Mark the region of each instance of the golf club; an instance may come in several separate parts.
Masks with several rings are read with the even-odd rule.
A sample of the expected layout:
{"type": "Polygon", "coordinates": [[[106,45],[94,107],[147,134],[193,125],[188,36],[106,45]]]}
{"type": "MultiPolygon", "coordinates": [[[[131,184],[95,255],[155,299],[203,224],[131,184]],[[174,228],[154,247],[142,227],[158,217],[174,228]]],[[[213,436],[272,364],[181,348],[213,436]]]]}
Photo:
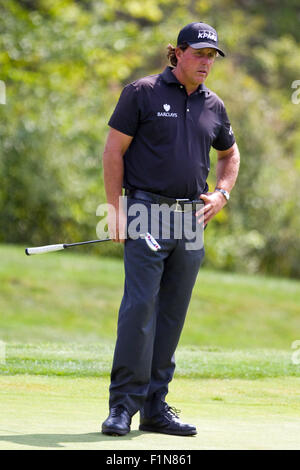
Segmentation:
{"type": "MultiPolygon", "coordinates": [[[[73,243],[67,244],[58,244],[48,245],[37,247],[26,248],[25,251],[26,255],[42,254],[50,252],[59,251],[67,248],[89,244],[111,241],[110,237],[105,239],[93,240],[73,243]]],[[[154,251],[158,251],[162,248],[160,246],[151,234],[147,232],[146,234],[141,234],[139,237],[144,238],[149,248],[154,251]]]]}

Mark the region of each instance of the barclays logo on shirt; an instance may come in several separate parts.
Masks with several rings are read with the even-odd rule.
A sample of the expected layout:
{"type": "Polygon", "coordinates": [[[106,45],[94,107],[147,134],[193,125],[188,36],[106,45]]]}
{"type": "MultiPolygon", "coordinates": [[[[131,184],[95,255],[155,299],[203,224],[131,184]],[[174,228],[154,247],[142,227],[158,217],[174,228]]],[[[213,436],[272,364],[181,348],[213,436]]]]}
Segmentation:
{"type": "Polygon", "coordinates": [[[166,112],[157,112],[157,116],[160,117],[178,117],[176,113],[169,112],[171,108],[172,107],[168,104],[164,104],[163,107],[165,111],[166,112]]]}

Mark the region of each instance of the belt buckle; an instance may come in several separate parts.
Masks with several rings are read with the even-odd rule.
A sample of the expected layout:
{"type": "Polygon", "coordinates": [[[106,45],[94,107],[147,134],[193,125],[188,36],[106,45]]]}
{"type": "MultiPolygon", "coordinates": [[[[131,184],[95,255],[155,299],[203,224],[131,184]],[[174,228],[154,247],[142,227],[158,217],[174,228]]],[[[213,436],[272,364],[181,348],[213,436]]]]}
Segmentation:
{"type": "Polygon", "coordinates": [[[183,198],[185,199],[176,199],[176,204],[174,212],[184,212],[184,208],[181,207],[180,202],[185,201],[191,201],[187,198],[183,198]]]}

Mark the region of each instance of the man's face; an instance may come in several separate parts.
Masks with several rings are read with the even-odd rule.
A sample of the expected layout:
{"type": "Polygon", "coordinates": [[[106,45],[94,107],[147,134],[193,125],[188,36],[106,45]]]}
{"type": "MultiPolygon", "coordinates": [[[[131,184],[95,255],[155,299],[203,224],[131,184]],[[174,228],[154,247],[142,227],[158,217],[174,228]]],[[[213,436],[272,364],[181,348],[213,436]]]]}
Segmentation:
{"type": "Polygon", "coordinates": [[[198,85],[204,82],[208,75],[214,62],[216,55],[216,50],[212,48],[194,49],[192,47],[188,47],[184,52],[179,48],[176,49],[177,63],[177,67],[188,82],[195,85],[198,85]]]}

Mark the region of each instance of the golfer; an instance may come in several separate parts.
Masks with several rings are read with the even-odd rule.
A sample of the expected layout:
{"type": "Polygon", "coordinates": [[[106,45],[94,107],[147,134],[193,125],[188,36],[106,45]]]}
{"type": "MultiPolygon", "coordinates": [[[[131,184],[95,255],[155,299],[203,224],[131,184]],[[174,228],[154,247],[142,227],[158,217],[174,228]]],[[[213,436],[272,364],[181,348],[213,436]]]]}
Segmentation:
{"type": "MultiPolygon", "coordinates": [[[[165,400],[175,369],[175,352],[183,326],[195,281],[204,256],[203,244],[195,249],[188,249],[184,233],[181,239],[174,237],[174,231],[183,216],[188,212],[192,213],[194,222],[203,220],[205,226],[226,205],[237,177],[239,165],[239,153],[231,126],[222,100],[204,85],[217,55],[224,56],[223,50],[219,49],[217,32],[208,24],[197,22],[186,25],[179,33],[176,47],[168,46],[168,57],[171,64],[162,73],[145,77],[125,86],[109,122],[110,129],[103,156],[104,179],[107,201],[110,205],[108,225],[111,238],[116,242],[124,243],[125,287],[119,312],[117,336],[111,375],[109,406],[109,415],[102,425],[102,432],[106,434],[125,435],[130,431],[131,419],[135,413],[140,412],[140,430],[177,435],[195,435],[197,431],[195,425],[183,423],[179,418],[178,411],[170,406],[165,400]],[[128,210],[135,204],[140,204],[149,215],[154,205],[167,205],[172,213],[169,224],[170,237],[157,239],[161,249],[156,252],[152,251],[141,237],[126,237],[128,225],[132,218],[128,210]],[[210,167],[209,153],[212,146],[218,152],[216,188],[211,193],[206,182],[210,167]],[[127,198],[128,214],[120,201],[123,187],[127,198]],[[197,204],[203,205],[202,212],[197,204]]],[[[157,223],[163,224],[161,217],[157,223]]]]}

